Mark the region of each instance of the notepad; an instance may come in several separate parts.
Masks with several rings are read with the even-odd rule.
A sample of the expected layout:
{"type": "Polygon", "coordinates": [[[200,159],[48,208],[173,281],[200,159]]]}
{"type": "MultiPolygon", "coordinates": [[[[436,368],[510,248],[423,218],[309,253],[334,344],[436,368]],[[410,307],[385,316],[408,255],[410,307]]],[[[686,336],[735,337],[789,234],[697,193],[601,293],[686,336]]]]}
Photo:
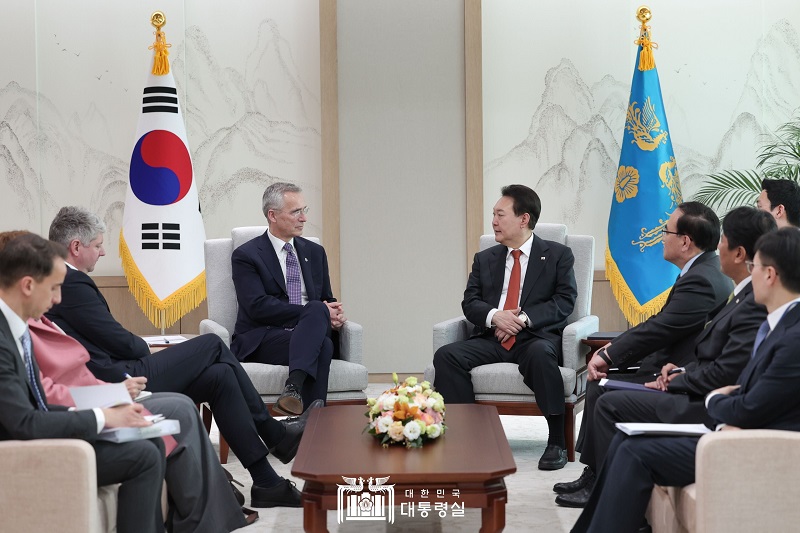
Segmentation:
{"type": "Polygon", "coordinates": [[[100,385],[78,387],[69,387],[70,393],[78,410],[83,410],[95,408],[109,408],[132,403],[131,396],[123,382],[100,385]]]}
{"type": "Polygon", "coordinates": [[[641,384],[618,380],[612,380],[604,378],[599,381],[599,385],[605,388],[614,390],[638,391],[663,393],[664,391],[649,388],[641,384]]]}
{"type": "Polygon", "coordinates": [[[107,428],[101,431],[97,437],[100,440],[108,441],[118,443],[161,437],[180,433],[180,421],[172,419],[163,419],[163,415],[153,415],[157,417],[161,416],[162,419],[149,426],[139,427],[107,428]]]}
{"type": "Polygon", "coordinates": [[[688,436],[698,436],[712,432],[709,428],[702,424],[678,424],[656,423],[615,423],[616,428],[628,435],[633,436],[639,435],[688,436]]]}
{"type": "Polygon", "coordinates": [[[189,340],[185,337],[180,335],[162,335],[160,336],[143,336],[142,339],[150,346],[168,346],[174,344],[178,344],[189,340]]]}

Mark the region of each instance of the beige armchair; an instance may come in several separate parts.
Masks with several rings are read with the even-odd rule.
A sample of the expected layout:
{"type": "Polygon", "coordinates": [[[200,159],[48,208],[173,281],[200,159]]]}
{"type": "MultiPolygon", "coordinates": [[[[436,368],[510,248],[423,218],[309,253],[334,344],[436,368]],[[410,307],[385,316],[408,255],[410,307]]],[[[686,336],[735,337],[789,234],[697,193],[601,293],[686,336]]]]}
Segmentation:
{"type": "Polygon", "coordinates": [[[62,533],[94,533],[114,531],[116,527],[116,508],[117,486],[109,486],[98,489],[95,457],[93,448],[85,441],[74,439],[48,439],[42,440],[0,442],[0,471],[3,479],[0,483],[0,513],[3,531],[19,533],[49,531],[58,531],[62,533]]]}
{"type": "MultiPolygon", "coordinates": [[[[560,369],[563,382],[566,408],[565,417],[565,434],[569,461],[575,461],[575,418],[582,408],[586,385],[585,355],[590,349],[579,342],[599,329],[599,318],[591,314],[591,303],[594,261],[594,237],[586,235],[568,235],[566,226],[562,224],[538,223],[533,233],[541,238],[570,246],[575,258],[574,270],[578,294],[575,306],[562,335],[563,364],[560,369]]],[[[496,406],[500,414],[541,416],[532,390],[525,385],[515,363],[497,363],[476,367],[471,373],[477,402],[496,406]]],[[[469,338],[471,326],[464,316],[433,325],[433,351],[446,344],[469,338]]],[[[497,244],[493,235],[483,235],[480,240],[481,251],[497,244]]],[[[425,379],[434,384],[435,368],[430,364],[425,371],[425,379]]]]}
{"type": "Polygon", "coordinates": [[[742,430],[717,432],[705,435],[699,441],[696,457],[696,483],[683,488],[655,486],[646,515],[654,533],[738,533],[792,531],[800,524],[800,485],[797,480],[800,461],[800,432],[771,430],[742,430]]]}

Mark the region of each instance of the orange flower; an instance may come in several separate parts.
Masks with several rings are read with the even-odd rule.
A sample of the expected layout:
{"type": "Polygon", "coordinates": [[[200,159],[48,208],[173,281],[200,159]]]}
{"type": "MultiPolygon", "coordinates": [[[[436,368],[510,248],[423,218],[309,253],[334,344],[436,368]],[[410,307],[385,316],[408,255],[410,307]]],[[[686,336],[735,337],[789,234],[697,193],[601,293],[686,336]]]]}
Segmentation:
{"type": "Polygon", "coordinates": [[[408,418],[414,418],[417,414],[418,410],[417,406],[410,407],[406,402],[405,404],[398,401],[395,403],[393,416],[395,420],[403,421],[408,418]]]}

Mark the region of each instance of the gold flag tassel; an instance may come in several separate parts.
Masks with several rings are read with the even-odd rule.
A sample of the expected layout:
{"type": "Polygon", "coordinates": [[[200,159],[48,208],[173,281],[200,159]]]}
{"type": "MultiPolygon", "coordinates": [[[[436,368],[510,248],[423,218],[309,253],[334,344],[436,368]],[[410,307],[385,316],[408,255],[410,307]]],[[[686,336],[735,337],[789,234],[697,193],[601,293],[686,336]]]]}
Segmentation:
{"type": "Polygon", "coordinates": [[[127,245],[122,231],[120,231],[120,254],[126,279],[130,290],[139,306],[152,324],[158,328],[165,328],[173,325],[185,315],[198,307],[206,297],[206,287],[205,270],[194,279],[163,300],[159,299],[148,282],[139,270],[127,245]]]}
{"type": "Polygon", "coordinates": [[[650,27],[645,24],[652,18],[652,14],[647,6],[640,6],[637,11],[637,19],[641,22],[640,37],[635,42],[636,45],[641,45],[642,49],[640,54],[640,58],[638,68],[641,71],[651,70],[655,68],[655,64],[653,52],[653,48],[658,48],[658,44],[651,41],[650,27]]]}
{"type": "Polygon", "coordinates": [[[168,57],[169,54],[168,49],[171,45],[166,43],[165,34],[161,29],[166,23],[166,17],[161,11],[155,11],[151,17],[151,23],[156,29],[156,40],[148,49],[155,51],[154,56],[154,60],[152,72],[153,75],[165,75],[169,73],[170,69],[168,57]]]}
{"type": "Polygon", "coordinates": [[[639,304],[631,289],[630,289],[612,256],[610,251],[607,247],[605,256],[606,266],[606,277],[611,283],[612,292],[624,316],[629,323],[634,326],[643,322],[660,311],[665,304],[672,286],[643,305],[639,304]]]}

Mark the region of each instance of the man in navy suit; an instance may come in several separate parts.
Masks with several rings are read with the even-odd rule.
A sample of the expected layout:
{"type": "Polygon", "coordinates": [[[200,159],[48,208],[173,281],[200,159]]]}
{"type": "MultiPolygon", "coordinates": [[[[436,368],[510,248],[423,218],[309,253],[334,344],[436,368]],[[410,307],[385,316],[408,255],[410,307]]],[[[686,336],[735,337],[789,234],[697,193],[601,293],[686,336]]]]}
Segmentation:
{"type": "Polygon", "coordinates": [[[87,367],[100,379],[111,382],[122,381],[126,375],[147,377],[147,388],[154,392],[175,392],[185,394],[197,403],[208,402],[222,434],[253,480],[251,491],[251,507],[301,507],[301,495],[292,482],[279,476],[267,460],[268,452],[286,464],[295,456],[305,426],[307,415],[277,421],[269,413],[247,374],[222,340],[215,335],[201,335],[152,355],[145,340],[126,329],[114,318],[104,297],[88,273],[92,271],[100,257],[104,256],[103,239],[105,224],[96,215],[81,207],[67,206],[59,211],[50,226],[50,239],[67,246],[67,271],[62,291],[62,301],[47,312],[47,317],[87,348],[90,358],[87,367]]]}
{"type": "Polygon", "coordinates": [[[567,246],[539,238],[533,232],[541,211],[541,201],[534,191],[523,185],[510,185],[502,189],[502,198],[494,205],[492,223],[498,245],[476,254],[462,302],[462,308],[466,317],[476,328],[476,334],[470,339],[443,346],[434,354],[435,385],[447,403],[470,403],[475,401],[470,371],[477,366],[502,362],[517,363],[526,385],[534,391],[539,408],[548,421],[549,431],[548,445],[537,466],[543,470],[561,469],[567,463],[564,429],[564,391],[559,366],[561,359],[561,334],[574,307],[577,296],[573,254],[567,246]]]}
{"type": "MultiPolygon", "coordinates": [[[[707,411],[716,429],[731,430],[761,428],[800,431],[800,359],[797,355],[797,347],[800,343],[800,271],[800,233],[794,228],[784,228],[766,234],[758,240],[753,261],[749,263],[755,300],[766,307],[769,314],[759,329],[750,360],[735,385],[724,386],[709,393],[705,399],[707,411]]],[[[682,487],[695,482],[695,460],[698,437],[626,437],[619,431],[613,441],[588,504],[573,528],[573,532],[594,531],[636,532],[643,524],[644,516],[654,484],[682,487]]]]}
{"type": "Polygon", "coordinates": [[[292,184],[279,182],[269,186],[263,194],[262,207],[270,227],[264,234],[238,247],[232,254],[232,275],[239,306],[231,348],[240,361],[289,366],[289,375],[282,393],[276,402],[275,409],[286,414],[300,414],[311,402],[326,399],[331,359],[334,355],[333,331],[340,329],[346,320],[342,306],[332,295],[326,252],[323,247],[301,237],[308,210],[300,188],[292,184]]]}

